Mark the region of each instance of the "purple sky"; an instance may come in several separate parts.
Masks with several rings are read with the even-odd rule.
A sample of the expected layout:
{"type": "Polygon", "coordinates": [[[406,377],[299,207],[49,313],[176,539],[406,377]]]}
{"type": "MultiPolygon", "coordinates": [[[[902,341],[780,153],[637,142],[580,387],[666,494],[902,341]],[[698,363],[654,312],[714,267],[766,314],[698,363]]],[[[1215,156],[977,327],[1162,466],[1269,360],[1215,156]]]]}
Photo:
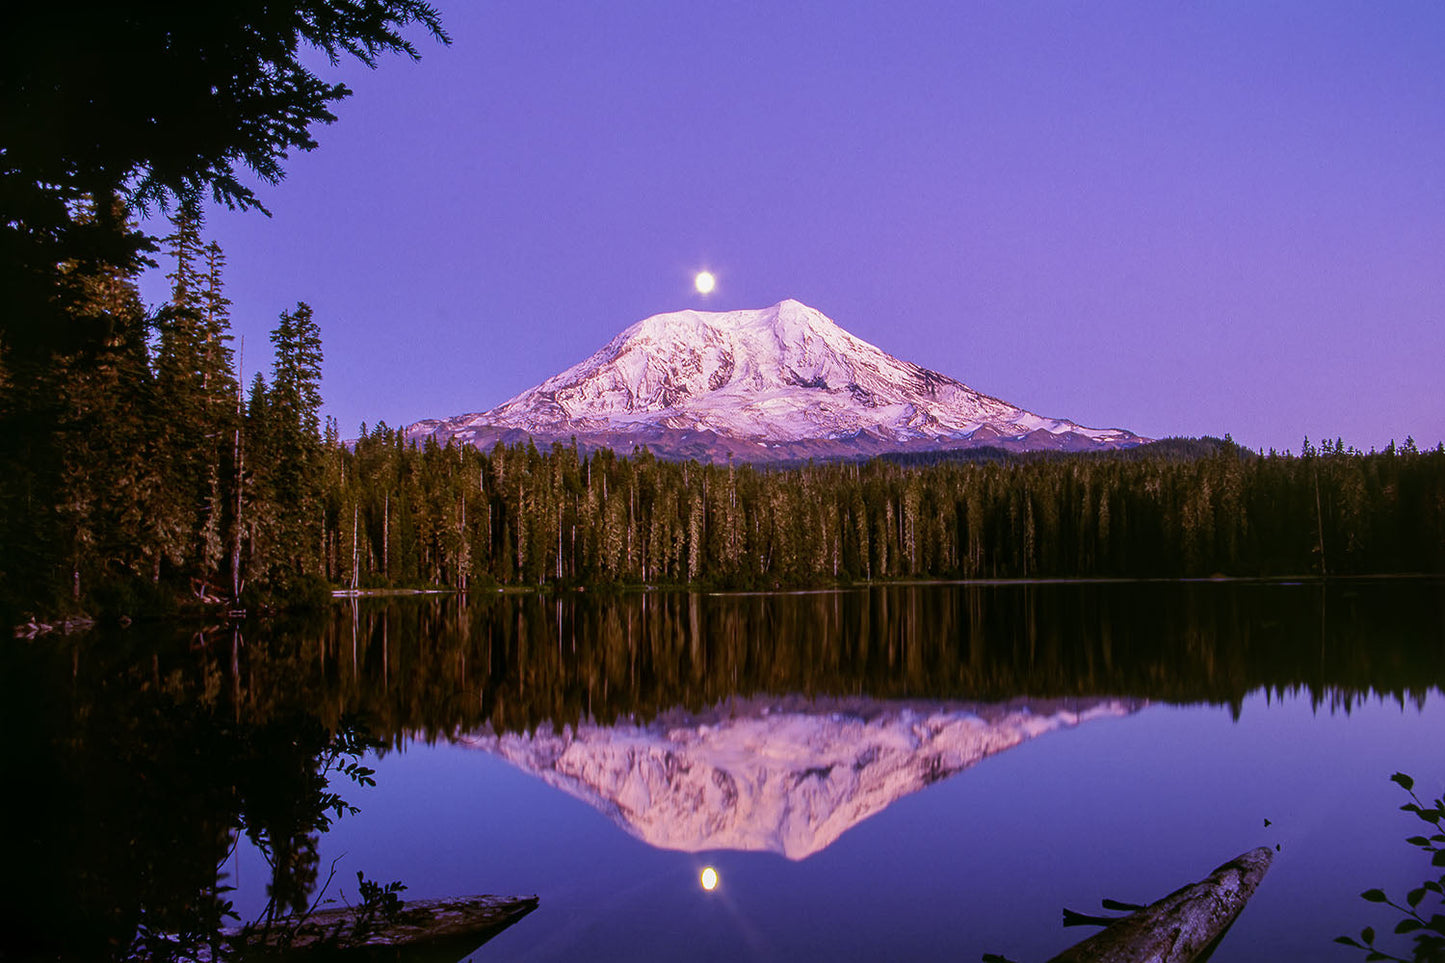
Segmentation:
{"type": "Polygon", "coordinates": [[[1440,2],[965,3],[961,2],[516,2],[438,3],[454,45],[421,44],[421,63],[390,59],[374,72],[348,64],[332,74],[355,89],[315,152],[290,159],[286,181],[261,193],[275,217],[212,212],[206,229],[227,251],[235,330],[246,337],[246,376],[271,364],[266,335],[280,310],[303,299],[315,306],[325,342],[325,406],[349,438],[361,422],[398,424],[486,409],[590,354],[628,324],[664,310],[758,308],[791,296],[818,308],[864,340],[1037,413],[1154,436],[1229,433],[1248,446],[1297,449],[1304,434],[1371,447],[1410,435],[1431,446],[1445,438],[1445,11],[1440,2]],[[715,272],[719,288],[705,300],[691,290],[694,271],[715,272]]]}

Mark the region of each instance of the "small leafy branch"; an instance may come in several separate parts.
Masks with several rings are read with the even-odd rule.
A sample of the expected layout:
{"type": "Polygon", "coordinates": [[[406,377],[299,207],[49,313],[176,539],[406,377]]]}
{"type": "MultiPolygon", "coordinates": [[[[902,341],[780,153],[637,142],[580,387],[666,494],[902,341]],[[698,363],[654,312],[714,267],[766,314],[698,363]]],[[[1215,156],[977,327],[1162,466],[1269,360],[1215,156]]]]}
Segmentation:
{"type": "Polygon", "coordinates": [[[267,888],[269,901],[262,915],[268,937],[274,924],[288,918],[293,928],[304,924],[327,890],[325,885],[313,900],[308,898],[316,883],[319,835],[329,831],[336,820],[360,811],[332,787],[339,776],[362,788],[376,786],[375,771],[362,763],[368,752],[381,746],[358,718],[343,716],[334,731],[327,731],[317,720],[304,720],[297,729],[268,731],[253,749],[260,777],[251,802],[240,814],[239,826],[271,867],[271,881],[267,888]]]}
{"type": "Polygon", "coordinates": [[[366,878],[362,871],[357,871],[359,894],[363,903],[356,908],[356,919],[353,929],[353,938],[363,939],[398,921],[404,905],[400,893],[408,887],[397,880],[384,885],[366,878]]]}
{"type": "MultiPolygon", "coordinates": [[[[1382,890],[1377,888],[1365,891],[1361,896],[1365,901],[1386,904],[1404,915],[1394,928],[1396,935],[1414,934],[1414,954],[1408,958],[1392,954],[1376,945],[1376,933],[1373,927],[1363,928],[1358,939],[1346,936],[1337,937],[1336,942],[1368,951],[1365,961],[1395,961],[1399,963],[1442,963],[1445,959],[1445,913],[1435,911],[1427,918],[1419,908],[1429,893],[1433,893],[1439,902],[1438,910],[1445,910],[1445,872],[1437,880],[1427,880],[1406,894],[1404,906],[1394,901],[1382,890]]],[[[1432,868],[1445,867],[1445,828],[1441,825],[1445,818],[1445,794],[1426,805],[1415,792],[1413,778],[1403,773],[1396,773],[1390,778],[1411,796],[1411,802],[1399,807],[1434,827],[1435,832],[1428,835],[1417,835],[1407,838],[1406,842],[1430,856],[1432,868]]]]}
{"type": "MultiPolygon", "coordinates": [[[[375,770],[362,764],[361,760],[365,753],[380,746],[365,727],[348,716],[332,737],[330,745],[324,750],[319,760],[319,777],[323,782],[333,772],[339,773],[361,787],[372,787],[376,785],[375,770]]],[[[319,829],[324,832],[330,828],[331,818],[324,814],[330,812],[337,818],[358,813],[359,809],[345,800],[339,793],[327,790],[322,793],[316,810],[319,829]]]]}

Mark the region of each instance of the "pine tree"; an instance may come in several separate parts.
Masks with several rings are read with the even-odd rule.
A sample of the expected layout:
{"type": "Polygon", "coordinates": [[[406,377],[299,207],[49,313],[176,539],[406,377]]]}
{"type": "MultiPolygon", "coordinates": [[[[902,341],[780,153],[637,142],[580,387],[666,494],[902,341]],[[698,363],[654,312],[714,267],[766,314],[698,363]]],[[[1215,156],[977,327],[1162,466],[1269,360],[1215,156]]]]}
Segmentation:
{"type": "Polygon", "coordinates": [[[320,390],[322,354],[320,332],[309,304],[299,301],[294,311],[282,311],[270,337],[275,348],[273,378],[266,395],[267,439],[270,450],[271,497],[277,522],[277,548],[285,551],[284,579],[303,574],[320,574],[322,529],[321,520],[322,504],[316,470],[321,457],[320,422],[320,390]]]}
{"type": "Polygon", "coordinates": [[[162,555],[176,570],[207,582],[219,578],[225,561],[225,524],[230,514],[236,385],[231,366],[228,304],[223,293],[222,269],[225,261],[218,244],[202,245],[200,205],[188,198],[173,216],[173,233],[165,240],[175,266],[167,276],[172,282],[172,299],[157,317],[156,402],[153,442],[165,482],[154,525],[162,555]]]}
{"type": "Polygon", "coordinates": [[[5,141],[0,156],[0,250],[0,289],[6,292],[6,310],[0,313],[0,338],[12,353],[9,364],[32,380],[52,355],[91,349],[106,337],[106,329],[72,312],[63,264],[114,265],[130,276],[142,268],[155,243],[128,219],[129,211],[205,193],[232,208],[262,207],[248,181],[279,182],[288,154],[317,147],[312,128],[336,119],[329,107],[351,93],[344,84],[327,82],[312,72],[312,51],[324,53],[334,66],[345,55],[374,67],[382,54],[420,55],[402,31],[415,24],[443,43],[448,42],[435,11],[422,0],[308,0],[304,3],[192,5],[183,17],[165,6],[120,4],[107,0],[81,0],[69,4],[8,4],[0,44],[0,125],[5,141]],[[117,212],[107,202],[113,197],[126,201],[117,212]]]}
{"type": "Polygon", "coordinates": [[[292,433],[291,442],[299,448],[316,441],[320,430],[322,344],[319,327],[314,319],[312,308],[304,302],[298,302],[294,311],[283,311],[270,336],[275,350],[274,372],[270,390],[270,403],[282,431],[292,433]]]}
{"type": "Polygon", "coordinates": [[[154,496],[162,484],[155,465],[146,457],[151,389],[146,339],[146,317],[134,279],[112,264],[87,273],[77,265],[69,279],[82,292],[76,308],[107,328],[106,336],[95,348],[68,359],[57,369],[53,388],[62,411],[55,440],[61,471],[57,495],[57,516],[64,530],[60,540],[68,552],[68,589],[72,599],[79,603],[89,586],[137,573],[147,548],[134,537],[138,524],[153,508],[154,496]]]}
{"type": "MultiPolygon", "coordinates": [[[[39,363],[33,358],[16,360],[9,344],[0,344],[6,371],[0,389],[0,521],[0,608],[53,610],[63,600],[83,604],[91,587],[131,571],[143,547],[117,530],[146,515],[155,471],[144,456],[150,386],[145,315],[131,270],[115,262],[72,259],[59,266],[65,308],[75,326],[95,333],[96,337],[52,354],[39,363]]],[[[110,217],[123,217],[123,207],[114,198],[101,205],[79,205],[75,217],[87,223],[106,207],[110,217]]]]}
{"type": "Polygon", "coordinates": [[[167,561],[175,574],[212,574],[218,533],[225,524],[216,505],[232,473],[216,449],[238,452],[218,248],[201,258],[197,201],[207,191],[217,202],[242,209],[262,206],[242,171],[274,184],[290,151],[315,148],[312,126],[334,120],[330,106],[351,92],[310,72],[306,49],[375,65],[383,53],[419,54],[401,32],[413,24],[446,43],[436,12],[423,0],[320,0],[303,4],[218,5],[190,10],[186,16],[106,1],[64,5],[22,4],[9,11],[0,38],[0,181],[0,288],[5,294],[0,333],[0,615],[57,608],[56,586],[69,598],[84,594],[91,577],[122,578],[139,567],[158,580],[167,561]],[[154,358],[133,282],[157,248],[156,240],[138,229],[131,213],[175,200],[190,223],[173,233],[173,299],[157,318],[154,358]],[[220,444],[229,417],[232,445],[220,444]],[[97,294],[109,285],[113,304],[97,294]]]}

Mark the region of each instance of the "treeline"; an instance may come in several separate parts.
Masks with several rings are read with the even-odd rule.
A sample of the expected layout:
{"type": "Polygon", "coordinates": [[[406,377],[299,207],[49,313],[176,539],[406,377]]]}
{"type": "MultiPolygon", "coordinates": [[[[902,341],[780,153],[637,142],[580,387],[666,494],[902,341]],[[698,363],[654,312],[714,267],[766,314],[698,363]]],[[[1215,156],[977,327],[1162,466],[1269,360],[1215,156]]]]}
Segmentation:
{"type": "Polygon", "coordinates": [[[1116,454],[814,464],[785,468],[663,462],[646,453],[580,452],[574,446],[473,448],[414,443],[383,423],[348,445],[320,421],[321,337],[312,310],[304,302],[282,313],[271,335],[275,363],[242,391],[233,356],[222,250],[202,240],[196,204],[183,203],[164,242],[172,297],[154,311],[141,304],[136,270],[79,260],[64,269],[73,313],[101,335],[13,378],[0,357],[0,412],[7,469],[0,475],[0,609],[12,625],[35,613],[166,614],[181,605],[257,607],[321,601],[330,587],[544,585],[689,585],[732,588],[779,588],[891,579],[1259,576],[1445,572],[1445,448],[1419,452],[1412,441],[1365,455],[1336,440],[1292,455],[1256,455],[1227,442],[1183,440],[1116,454]]]}
{"type": "MultiPolygon", "coordinates": [[[[738,699],[1014,700],[1119,698],[1228,705],[1238,714],[1246,697],[1262,690],[1274,697],[1307,694],[1313,708],[1334,713],[1375,697],[1419,705],[1445,682],[1445,652],[1440,643],[1445,601],[1427,582],[1318,582],[1294,589],[1248,583],[1118,584],[894,585],[798,594],[627,593],[493,594],[423,602],[366,600],[294,639],[245,638],[243,712],[264,708],[277,691],[317,712],[330,724],[353,714],[367,717],[381,737],[442,739],[486,726],[503,733],[631,718],[649,720],[678,709],[705,714],[738,699]]],[[[229,658],[229,636],[222,631],[211,645],[211,661],[229,658]]],[[[185,678],[202,680],[206,657],[179,652],[196,663],[185,678]]]]}
{"type": "Polygon", "coordinates": [[[768,588],[880,579],[1272,576],[1443,572],[1445,568],[1445,448],[1419,452],[1413,442],[1366,455],[1339,442],[1304,446],[1302,455],[1256,455],[1226,443],[1204,458],[1087,457],[903,466],[885,461],[821,464],[783,470],[659,461],[643,451],[624,457],[605,451],[584,456],[573,447],[500,446],[489,453],[430,442],[417,446],[383,423],[348,447],[332,445],[326,449],[323,577],[334,584],[361,587],[392,585],[684,584],[768,588]]]}
{"type": "Polygon", "coordinates": [[[138,270],[75,262],[64,270],[74,312],[102,333],[84,346],[26,366],[24,379],[7,379],[0,364],[0,419],[7,430],[4,473],[0,473],[3,536],[0,540],[0,607],[15,617],[69,610],[126,614],[171,612],[181,599],[210,604],[241,599],[284,600],[325,590],[317,577],[321,547],[320,333],[311,309],[304,302],[282,313],[271,335],[276,354],[270,378],[257,374],[246,397],[238,384],[223,277],[225,259],[219,245],[202,243],[197,205],[185,202],[172,219],[173,233],[164,240],[171,299],[154,311],[144,307],[137,288],[138,270]]]}

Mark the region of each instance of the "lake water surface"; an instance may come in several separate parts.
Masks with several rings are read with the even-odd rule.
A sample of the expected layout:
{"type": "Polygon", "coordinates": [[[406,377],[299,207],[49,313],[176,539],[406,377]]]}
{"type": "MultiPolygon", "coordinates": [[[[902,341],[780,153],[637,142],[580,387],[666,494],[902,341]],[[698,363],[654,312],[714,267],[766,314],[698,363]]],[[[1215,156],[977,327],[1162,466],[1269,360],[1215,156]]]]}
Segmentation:
{"type": "Polygon", "coordinates": [[[499,595],[338,603],[328,620],[173,635],[141,628],[91,637],[4,643],[5,715],[20,752],[10,825],[23,827],[7,904],[18,948],[45,946],[46,929],[64,925],[71,953],[122,947],[127,929],[192,926],[218,862],[243,919],[263,912],[274,869],[244,837],[228,855],[238,824],[262,835],[286,885],[312,899],[335,869],[327,893],[355,901],[357,875],[405,882],[407,898],[494,892],[539,895],[540,908],[474,952],[476,960],[795,959],[1045,959],[1093,931],[1061,926],[1061,908],[1099,913],[1101,898],[1149,903],[1254,846],[1280,847],[1272,868],[1214,960],[1364,959],[1332,938],[1372,925],[1387,934],[1399,917],[1358,895],[1377,886],[1397,896],[1440,872],[1403,840],[1419,830],[1391,773],[1412,772],[1423,797],[1445,786],[1445,592],[1439,582],[901,585],[804,594],[499,595]],[[305,814],[325,790],[315,773],[331,728],[363,723],[385,747],[368,753],[374,787],[331,774],[330,788],[355,807],[323,834],[305,832],[305,814]]]}

